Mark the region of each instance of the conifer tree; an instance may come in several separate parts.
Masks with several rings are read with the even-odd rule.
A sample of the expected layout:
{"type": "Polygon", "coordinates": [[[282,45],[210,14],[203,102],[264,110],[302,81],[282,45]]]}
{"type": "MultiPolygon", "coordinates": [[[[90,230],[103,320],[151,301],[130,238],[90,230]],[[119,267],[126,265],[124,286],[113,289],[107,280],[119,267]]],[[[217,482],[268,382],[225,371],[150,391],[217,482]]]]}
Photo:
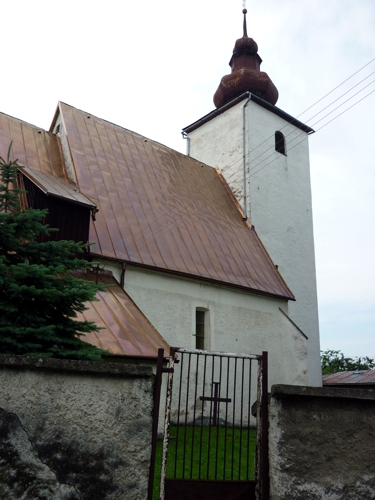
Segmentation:
{"type": "Polygon", "coordinates": [[[72,276],[71,271],[88,268],[90,263],[77,257],[83,250],[84,244],[71,241],[38,241],[38,236],[43,234],[48,236],[52,230],[43,223],[48,210],[22,209],[19,197],[25,192],[17,187],[17,161],[10,161],[9,148],[7,161],[0,157],[0,353],[30,356],[93,360],[98,360],[107,353],[83,341],[80,337],[85,333],[100,330],[94,323],[76,320],[77,313],[86,309],[85,302],[94,300],[97,290],[103,290],[102,286],[72,276]]]}

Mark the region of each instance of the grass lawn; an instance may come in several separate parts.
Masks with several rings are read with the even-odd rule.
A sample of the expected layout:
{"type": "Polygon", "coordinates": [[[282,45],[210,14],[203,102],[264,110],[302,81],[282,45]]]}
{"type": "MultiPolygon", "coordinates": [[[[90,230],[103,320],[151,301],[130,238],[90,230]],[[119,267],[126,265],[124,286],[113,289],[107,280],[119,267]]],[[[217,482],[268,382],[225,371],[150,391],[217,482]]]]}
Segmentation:
{"type": "MultiPolygon", "coordinates": [[[[197,427],[170,426],[170,439],[167,464],[167,478],[220,479],[249,480],[254,479],[254,466],[256,439],[256,429],[243,429],[219,427],[195,426],[197,427]]],[[[162,440],[158,440],[157,447],[153,500],[158,500],[159,491],[162,450],[162,440]]]]}

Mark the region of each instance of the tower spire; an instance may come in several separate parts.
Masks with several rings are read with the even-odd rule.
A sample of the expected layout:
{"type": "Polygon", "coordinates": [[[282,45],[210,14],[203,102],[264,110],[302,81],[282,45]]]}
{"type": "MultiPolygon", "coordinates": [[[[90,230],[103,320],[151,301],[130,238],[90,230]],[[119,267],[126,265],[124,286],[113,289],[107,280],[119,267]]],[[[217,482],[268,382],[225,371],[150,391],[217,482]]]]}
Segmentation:
{"type": "Polygon", "coordinates": [[[229,63],[232,70],[231,74],[227,75],[222,78],[219,86],[214,96],[214,103],[216,107],[220,107],[245,92],[249,91],[274,105],[278,99],[278,91],[267,73],[260,71],[260,64],[263,62],[258,53],[258,47],[255,41],[247,35],[247,23],[246,16],[247,12],[246,5],[246,1],[243,1],[243,36],[236,41],[231,59],[229,63]]]}
{"type": "MultiPolygon", "coordinates": [[[[247,33],[247,29],[246,18],[247,10],[245,7],[242,12],[243,12],[244,16],[243,25],[243,37],[247,37],[248,36],[247,33]]],[[[244,4],[246,3],[244,0],[244,4]]]]}

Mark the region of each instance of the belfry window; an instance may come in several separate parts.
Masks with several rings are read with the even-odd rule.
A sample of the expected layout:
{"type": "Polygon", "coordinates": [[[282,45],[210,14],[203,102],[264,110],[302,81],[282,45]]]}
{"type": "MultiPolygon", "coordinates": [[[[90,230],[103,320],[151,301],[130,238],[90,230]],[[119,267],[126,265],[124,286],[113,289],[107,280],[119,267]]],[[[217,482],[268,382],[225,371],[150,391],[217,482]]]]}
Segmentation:
{"type": "Polygon", "coordinates": [[[201,349],[202,351],[205,347],[205,311],[203,310],[198,310],[197,308],[196,313],[196,327],[195,334],[196,340],[195,344],[196,349],[201,349]]]}
{"type": "Polygon", "coordinates": [[[285,139],[284,135],[279,131],[276,131],[275,134],[275,150],[280,153],[286,156],[285,139]]]}

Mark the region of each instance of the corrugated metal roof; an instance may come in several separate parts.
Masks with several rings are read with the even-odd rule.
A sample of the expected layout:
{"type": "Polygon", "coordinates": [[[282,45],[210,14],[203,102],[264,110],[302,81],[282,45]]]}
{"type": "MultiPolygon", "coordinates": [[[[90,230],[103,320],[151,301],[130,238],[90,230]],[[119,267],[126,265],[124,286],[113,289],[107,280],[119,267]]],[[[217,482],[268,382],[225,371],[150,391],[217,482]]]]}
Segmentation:
{"type": "Polygon", "coordinates": [[[365,370],[363,371],[349,371],[339,372],[332,374],[323,375],[323,386],[330,385],[358,384],[375,384],[375,370],[365,370]]]}
{"type": "MultiPolygon", "coordinates": [[[[119,285],[109,272],[98,276],[98,282],[109,286],[106,291],[97,293],[98,301],[86,303],[88,310],[77,314],[79,321],[85,320],[94,322],[97,326],[103,328],[97,333],[86,334],[82,339],[102,349],[110,351],[113,355],[140,358],[156,358],[158,349],[163,348],[165,352],[165,356],[169,356],[169,345],[147,319],[125,291],[119,285]]],[[[91,272],[74,272],[74,276],[92,281],[96,280],[96,274],[91,272]]]]}
{"type": "Polygon", "coordinates": [[[90,240],[96,243],[91,250],[101,255],[169,272],[190,276],[281,298],[295,299],[278,272],[254,230],[245,222],[224,181],[214,169],[158,143],[60,102],[60,107],[79,186],[80,192],[98,205],[99,211],[95,223],[91,223],[90,240]]]}
{"type": "Polygon", "coordinates": [[[3,113],[0,113],[0,156],[6,158],[11,141],[13,141],[10,158],[13,162],[18,159],[18,165],[23,165],[38,171],[60,178],[64,178],[63,166],[56,135],[54,134],[3,113]]]}
{"type": "Polygon", "coordinates": [[[56,178],[55,176],[33,170],[25,166],[21,168],[21,172],[36,185],[42,190],[42,192],[48,196],[63,198],[69,202],[76,203],[87,206],[89,208],[96,208],[96,206],[93,202],[83,195],[69,183],[63,179],[56,178]]]}

